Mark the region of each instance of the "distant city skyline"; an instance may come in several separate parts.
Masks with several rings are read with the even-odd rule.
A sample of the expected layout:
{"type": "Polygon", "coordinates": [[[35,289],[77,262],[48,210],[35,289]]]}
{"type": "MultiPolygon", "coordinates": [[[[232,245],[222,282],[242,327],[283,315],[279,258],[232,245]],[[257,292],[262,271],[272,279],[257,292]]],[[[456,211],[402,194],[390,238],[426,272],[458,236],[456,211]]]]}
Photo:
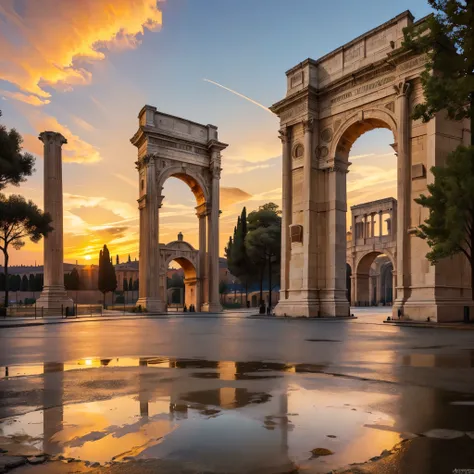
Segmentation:
{"type": "MultiPolygon", "coordinates": [[[[297,8],[284,0],[198,1],[177,0],[157,3],[153,0],[42,0],[8,0],[0,4],[0,106],[3,113],[2,123],[19,131],[25,139],[24,148],[37,156],[36,173],[20,187],[8,187],[5,192],[21,194],[43,206],[43,179],[42,143],[36,138],[39,132],[49,129],[63,133],[69,141],[63,148],[64,158],[63,170],[65,262],[97,263],[100,248],[107,243],[112,255],[138,257],[138,230],[136,150],[128,141],[138,128],[137,114],[144,104],[150,104],[165,112],[202,123],[212,123],[218,127],[220,139],[230,145],[223,155],[220,232],[220,254],[224,256],[224,248],[244,204],[250,212],[269,200],[281,204],[281,145],[277,134],[279,121],[265,108],[284,97],[286,90],[285,71],[308,57],[316,59],[409,8],[417,19],[431,12],[424,0],[397,2],[366,0],[363,8],[345,0],[334,0],[330,5],[310,0],[299,0],[297,8]]],[[[396,194],[396,161],[392,147],[393,137],[388,130],[376,130],[360,137],[351,151],[351,171],[348,175],[348,206],[396,194]]],[[[165,197],[160,218],[161,243],[172,241],[181,230],[185,240],[198,247],[194,197],[186,184],[172,178],[166,182],[163,191],[165,197]]],[[[42,244],[28,243],[22,250],[11,252],[11,265],[42,263],[42,244]]]]}

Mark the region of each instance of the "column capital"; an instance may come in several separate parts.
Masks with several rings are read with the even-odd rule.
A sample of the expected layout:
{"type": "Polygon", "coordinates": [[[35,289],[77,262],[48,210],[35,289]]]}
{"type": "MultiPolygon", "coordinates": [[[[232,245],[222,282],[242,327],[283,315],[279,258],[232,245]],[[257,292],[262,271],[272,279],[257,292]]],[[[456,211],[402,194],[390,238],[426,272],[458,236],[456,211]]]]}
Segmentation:
{"type": "Polygon", "coordinates": [[[67,144],[67,140],[66,139],[61,133],[52,131],[44,131],[39,134],[38,139],[44,143],[49,142],[55,142],[60,146],[64,145],[62,144],[67,144]]]}
{"type": "Polygon", "coordinates": [[[290,128],[285,126],[286,127],[281,128],[278,133],[279,133],[279,137],[282,143],[284,144],[289,143],[291,134],[290,132],[290,128]]]}
{"type": "Polygon", "coordinates": [[[195,207],[196,211],[196,214],[198,218],[204,218],[209,215],[210,210],[208,204],[205,202],[195,207]]]}
{"type": "Polygon", "coordinates": [[[303,125],[304,133],[312,133],[314,129],[314,119],[312,118],[310,118],[306,120],[303,120],[303,125]]]}
{"type": "Polygon", "coordinates": [[[328,167],[324,169],[330,172],[333,172],[348,173],[349,163],[343,160],[335,158],[332,158],[334,159],[328,161],[328,167]]]}
{"type": "Polygon", "coordinates": [[[397,94],[397,98],[399,98],[403,96],[404,96],[408,97],[412,89],[411,84],[411,82],[407,81],[404,78],[403,80],[399,82],[393,86],[397,94]]]}

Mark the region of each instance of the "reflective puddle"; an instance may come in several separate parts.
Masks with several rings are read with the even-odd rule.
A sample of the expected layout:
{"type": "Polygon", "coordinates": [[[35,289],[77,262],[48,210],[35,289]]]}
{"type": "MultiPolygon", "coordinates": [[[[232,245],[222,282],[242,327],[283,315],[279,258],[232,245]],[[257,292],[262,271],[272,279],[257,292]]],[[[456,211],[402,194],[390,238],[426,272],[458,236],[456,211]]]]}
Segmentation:
{"type": "MultiPolygon", "coordinates": [[[[304,364],[293,365],[268,362],[240,362],[144,357],[112,359],[89,358],[67,363],[50,363],[2,368],[2,397],[13,406],[10,383],[23,396],[39,397],[39,409],[0,420],[0,446],[11,454],[33,455],[42,453],[104,464],[144,459],[160,459],[181,462],[207,472],[277,472],[295,467],[325,472],[353,463],[364,462],[395,446],[404,437],[395,429],[396,419],[382,407],[396,404],[398,395],[376,389],[372,391],[347,385],[347,381],[321,374],[323,366],[304,364]]],[[[31,410],[32,402],[23,406],[23,412],[31,410]]]]}

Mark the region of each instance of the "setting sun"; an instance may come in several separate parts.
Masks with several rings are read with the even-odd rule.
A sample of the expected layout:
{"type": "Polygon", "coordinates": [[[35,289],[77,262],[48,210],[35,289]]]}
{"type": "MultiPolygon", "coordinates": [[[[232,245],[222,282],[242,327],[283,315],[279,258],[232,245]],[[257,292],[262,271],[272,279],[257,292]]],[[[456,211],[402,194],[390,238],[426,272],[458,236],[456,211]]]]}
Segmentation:
{"type": "Polygon", "coordinates": [[[85,258],[85,260],[89,260],[87,261],[91,260],[91,256],[90,255],[86,255],[85,258]]]}

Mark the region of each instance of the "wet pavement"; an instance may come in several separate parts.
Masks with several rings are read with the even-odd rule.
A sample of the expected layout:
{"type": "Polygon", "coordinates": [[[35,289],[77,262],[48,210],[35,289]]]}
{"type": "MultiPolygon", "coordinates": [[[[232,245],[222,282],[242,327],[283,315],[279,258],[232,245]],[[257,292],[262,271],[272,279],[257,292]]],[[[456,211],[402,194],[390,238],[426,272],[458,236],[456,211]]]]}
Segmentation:
{"type": "Polygon", "coordinates": [[[245,313],[228,313],[221,317],[173,317],[165,319],[126,320],[0,329],[0,448],[5,452],[3,458],[18,456],[23,465],[13,469],[13,473],[67,473],[71,472],[144,473],[150,472],[193,473],[387,472],[439,473],[474,467],[474,333],[445,329],[422,329],[387,326],[381,323],[385,316],[382,312],[358,310],[358,321],[325,321],[253,319],[245,313]]]}

